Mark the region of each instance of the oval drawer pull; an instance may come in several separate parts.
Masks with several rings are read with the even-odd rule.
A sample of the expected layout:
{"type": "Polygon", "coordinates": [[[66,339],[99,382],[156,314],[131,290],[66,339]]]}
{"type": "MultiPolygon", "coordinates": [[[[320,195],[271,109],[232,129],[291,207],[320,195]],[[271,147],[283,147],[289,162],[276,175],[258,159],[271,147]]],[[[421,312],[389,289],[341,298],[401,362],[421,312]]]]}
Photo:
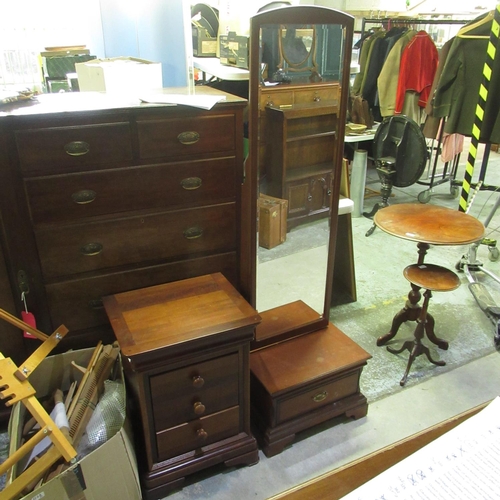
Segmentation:
{"type": "Polygon", "coordinates": [[[193,408],[196,415],[203,415],[205,412],[205,405],[199,401],[198,401],[194,403],[193,408]]]}
{"type": "Polygon", "coordinates": [[[188,190],[195,190],[201,187],[202,185],[202,179],[198,177],[189,177],[181,180],[181,185],[183,189],[188,190]]]}
{"type": "Polygon", "coordinates": [[[203,378],[201,376],[197,375],[193,377],[193,387],[198,388],[204,387],[203,386],[205,382],[203,378]]]}
{"type": "Polygon", "coordinates": [[[89,308],[94,309],[101,309],[104,307],[103,304],[102,299],[93,299],[88,302],[88,304],[89,308]]]}
{"type": "Polygon", "coordinates": [[[83,141],[73,141],[64,145],[64,149],[67,154],[71,156],[82,156],[86,154],[90,151],[90,145],[83,141]]]}
{"type": "Polygon", "coordinates": [[[327,391],[325,391],[323,392],[318,394],[313,397],[313,401],[316,402],[320,402],[325,400],[328,394],[327,391]]]}
{"type": "Polygon", "coordinates": [[[98,194],[94,191],[89,189],[83,189],[72,194],[71,197],[74,202],[81,205],[90,203],[94,201],[97,195],[98,194]]]}
{"type": "Polygon", "coordinates": [[[200,137],[199,133],[198,133],[194,131],[187,131],[180,133],[177,137],[180,143],[186,145],[190,145],[194,144],[199,141],[200,137]]]}
{"type": "Polygon", "coordinates": [[[95,242],[93,243],[89,243],[82,246],[80,250],[83,255],[88,256],[93,256],[97,255],[101,253],[103,249],[103,245],[100,243],[95,242]]]}
{"type": "Polygon", "coordinates": [[[202,428],[196,431],[197,436],[199,439],[206,440],[208,437],[208,433],[202,428]]]}
{"type": "Polygon", "coordinates": [[[199,227],[195,226],[195,227],[188,228],[183,231],[183,234],[185,238],[190,240],[199,238],[203,235],[203,230],[199,227]]]}

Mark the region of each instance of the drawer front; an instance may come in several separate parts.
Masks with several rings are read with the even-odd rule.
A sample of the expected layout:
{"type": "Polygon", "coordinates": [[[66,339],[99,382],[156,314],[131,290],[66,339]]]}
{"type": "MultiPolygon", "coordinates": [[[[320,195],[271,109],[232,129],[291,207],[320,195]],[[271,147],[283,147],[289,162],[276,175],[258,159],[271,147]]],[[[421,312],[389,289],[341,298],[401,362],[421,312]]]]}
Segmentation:
{"type": "Polygon", "coordinates": [[[158,456],[158,461],[160,461],[177,456],[190,451],[197,450],[213,443],[229,438],[238,434],[240,430],[240,411],[239,407],[234,407],[215,414],[182,424],[176,427],[156,433],[158,456]]]}
{"type": "Polygon", "coordinates": [[[315,88],[300,90],[296,90],[294,94],[294,102],[296,103],[319,102],[317,101],[338,100],[339,90],[339,86],[330,87],[319,89],[313,89],[315,88]]]}
{"type": "MultiPolygon", "coordinates": [[[[235,119],[233,115],[210,115],[181,119],[177,118],[165,119],[139,120],[137,124],[140,155],[142,159],[169,157],[176,158],[191,155],[206,155],[212,153],[234,151],[236,147],[235,138],[235,119]]],[[[243,135],[243,130],[241,130],[241,138],[243,135]]]]}
{"type": "Polygon", "coordinates": [[[315,387],[291,398],[277,402],[277,422],[278,424],[321,407],[325,405],[333,403],[343,398],[357,393],[360,372],[356,371],[341,378],[315,387]]]}
{"type": "Polygon", "coordinates": [[[98,169],[100,165],[113,163],[128,162],[132,161],[132,152],[130,127],[128,121],[119,123],[109,123],[94,125],[74,126],[24,130],[15,132],[17,147],[22,171],[29,174],[63,172],[72,172],[87,168],[98,169]]]}
{"type": "Polygon", "coordinates": [[[260,104],[260,110],[263,111],[268,106],[276,106],[293,104],[294,100],[294,91],[289,91],[271,92],[263,90],[261,93],[260,104]]]}
{"type": "Polygon", "coordinates": [[[217,272],[221,272],[234,286],[238,286],[236,271],[236,253],[232,252],[194,259],[188,259],[163,265],[147,267],[120,272],[109,273],[99,276],[66,281],[50,284],[45,287],[51,315],[52,324],[54,328],[64,323],[70,332],[109,324],[109,320],[102,303],[102,297],[114,294],[217,272]]]}
{"type": "Polygon", "coordinates": [[[225,204],[170,212],[98,222],[60,226],[52,226],[36,232],[36,239],[43,273],[46,279],[140,263],[158,263],[162,261],[171,261],[236,250],[235,207],[234,202],[225,204]]]}
{"type": "Polygon", "coordinates": [[[236,200],[236,174],[234,157],[227,158],[175,163],[92,172],[78,173],[61,176],[48,176],[25,179],[25,186],[32,219],[35,224],[71,221],[81,218],[139,210],[200,206],[236,200]]]}
{"type": "Polygon", "coordinates": [[[238,391],[239,382],[238,375],[239,358],[238,352],[230,355],[224,356],[151,377],[150,384],[155,429],[159,431],[208,415],[212,414],[230,407],[238,405],[239,396],[238,391]]]}

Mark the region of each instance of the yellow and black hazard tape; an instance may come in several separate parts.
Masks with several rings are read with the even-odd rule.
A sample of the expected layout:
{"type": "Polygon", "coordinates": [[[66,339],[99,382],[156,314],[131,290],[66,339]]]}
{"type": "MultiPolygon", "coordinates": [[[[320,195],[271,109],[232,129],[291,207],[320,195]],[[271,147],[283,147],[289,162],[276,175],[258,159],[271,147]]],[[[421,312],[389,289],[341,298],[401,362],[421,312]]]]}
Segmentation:
{"type": "Polygon", "coordinates": [[[467,212],[467,203],[470,190],[480,136],[488,94],[489,85],[491,78],[493,65],[496,55],[496,46],[497,48],[500,32],[500,2],[495,11],[494,17],[492,21],[492,26],[488,43],[485,63],[483,69],[483,78],[480,86],[478,102],[472,131],[471,141],[468,154],[459,205],[459,211],[467,212]]]}

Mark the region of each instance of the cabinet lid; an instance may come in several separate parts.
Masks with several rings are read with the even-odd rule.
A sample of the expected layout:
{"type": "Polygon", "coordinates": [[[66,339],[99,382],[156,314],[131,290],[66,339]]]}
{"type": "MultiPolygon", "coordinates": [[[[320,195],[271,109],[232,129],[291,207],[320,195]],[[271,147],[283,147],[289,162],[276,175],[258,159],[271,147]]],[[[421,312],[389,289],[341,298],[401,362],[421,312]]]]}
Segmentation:
{"type": "Polygon", "coordinates": [[[133,365],[142,364],[154,359],[176,355],[195,349],[203,349],[226,342],[237,341],[247,337],[249,341],[253,338],[254,327],[261,319],[256,310],[248,304],[245,300],[220,272],[207,275],[104,297],[103,302],[123,355],[129,358],[133,365]]]}

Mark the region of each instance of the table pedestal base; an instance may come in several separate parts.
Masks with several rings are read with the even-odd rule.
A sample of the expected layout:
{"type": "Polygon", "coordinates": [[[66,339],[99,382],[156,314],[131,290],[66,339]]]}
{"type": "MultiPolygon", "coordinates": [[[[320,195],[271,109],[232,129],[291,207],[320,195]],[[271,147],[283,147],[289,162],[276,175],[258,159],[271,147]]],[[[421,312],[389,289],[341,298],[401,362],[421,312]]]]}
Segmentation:
{"type": "MultiPolygon", "coordinates": [[[[394,316],[389,333],[378,338],[376,343],[378,347],[385,344],[390,340],[395,337],[402,323],[409,321],[419,321],[423,307],[418,304],[421,298],[420,287],[412,284],[412,289],[408,295],[408,300],[403,309],[394,316]]],[[[449,345],[447,341],[436,336],[434,330],[435,321],[432,315],[426,311],[424,326],[425,333],[430,341],[443,350],[447,350],[449,345]]]]}

